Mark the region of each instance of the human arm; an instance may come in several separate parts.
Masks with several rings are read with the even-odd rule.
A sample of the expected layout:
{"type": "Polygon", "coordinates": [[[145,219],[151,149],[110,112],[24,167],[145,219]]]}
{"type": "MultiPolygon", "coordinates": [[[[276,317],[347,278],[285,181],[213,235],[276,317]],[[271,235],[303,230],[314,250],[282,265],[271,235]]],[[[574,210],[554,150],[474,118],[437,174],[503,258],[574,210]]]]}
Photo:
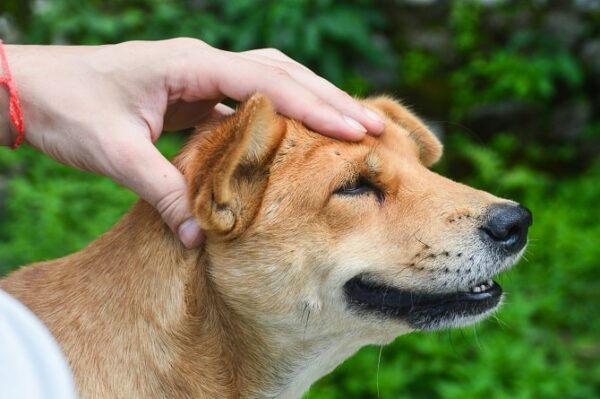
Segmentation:
{"type": "MultiPolygon", "coordinates": [[[[135,192],[154,206],[187,247],[199,245],[201,237],[199,229],[192,217],[187,200],[185,181],[179,171],[159,153],[154,144],[163,130],[176,130],[197,125],[209,112],[228,112],[224,107],[215,107],[225,96],[241,101],[258,91],[268,94],[279,112],[302,121],[313,129],[329,136],[353,140],[360,139],[366,132],[380,133],[384,124],[345,93],[276,50],[258,50],[242,53],[233,53],[213,48],[196,39],[173,39],[159,42],[127,42],[115,45],[97,46],[4,46],[22,105],[27,142],[56,160],[81,169],[106,175],[135,192]]],[[[8,122],[7,92],[0,88],[0,145],[9,145],[14,141],[15,132],[8,122]]]]}

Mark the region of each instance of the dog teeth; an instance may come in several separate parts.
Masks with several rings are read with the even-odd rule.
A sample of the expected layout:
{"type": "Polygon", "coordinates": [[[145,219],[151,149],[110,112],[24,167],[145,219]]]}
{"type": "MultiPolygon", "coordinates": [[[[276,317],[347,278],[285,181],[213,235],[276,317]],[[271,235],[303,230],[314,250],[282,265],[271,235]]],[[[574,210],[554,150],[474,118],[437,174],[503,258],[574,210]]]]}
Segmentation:
{"type": "Polygon", "coordinates": [[[493,284],[493,281],[491,280],[487,280],[487,281],[479,285],[475,286],[470,289],[471,292],[478,293],[485,291],[490,288],[493,284]]]}

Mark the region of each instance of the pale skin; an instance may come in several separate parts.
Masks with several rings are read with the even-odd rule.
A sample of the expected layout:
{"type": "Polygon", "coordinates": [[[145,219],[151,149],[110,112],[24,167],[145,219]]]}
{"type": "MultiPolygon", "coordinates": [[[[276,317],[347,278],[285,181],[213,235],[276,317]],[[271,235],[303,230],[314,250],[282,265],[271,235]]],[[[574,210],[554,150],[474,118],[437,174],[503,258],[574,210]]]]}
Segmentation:
{"type": "MultiPolygon", "coordinates": [[[[211,114],[226,114],[234,111],[219,102],[226,98],[242,101],[258,91],[268,95],[279,113],[300,120],[310,128],[325,135],[350,141],[359,140],[366,134],[380,134],[384,129],[384,123],[376,114],[361,105],[343,91],[277,50],[265,49],[234,53],[216,49],[196,39],[180,38],[153,42],[131,42],[102,46],[39,46],[5,45],[6,56],[20,97],[25,123],[25,142],[60,162],[80,169],[105,175],[133,191],[154,206],[187,248],[197,247],[202,241],[202,234],[189,209],[186,186],[183,176],[154,146],[163,130],[178,130],[198,125],[211,114]]],[[[0,91],[0,146],[11,146],[17,133],[9,120],[7,91],[2,87],[0,91]]]]}

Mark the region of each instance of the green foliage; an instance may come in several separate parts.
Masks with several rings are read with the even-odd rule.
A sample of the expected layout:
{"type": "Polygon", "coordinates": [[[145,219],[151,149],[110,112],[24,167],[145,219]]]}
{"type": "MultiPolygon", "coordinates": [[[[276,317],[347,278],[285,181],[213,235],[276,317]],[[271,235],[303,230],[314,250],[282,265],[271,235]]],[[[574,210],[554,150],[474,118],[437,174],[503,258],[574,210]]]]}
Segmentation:
{"type": "Polygon", "coordinates": [[[371,1],[356,1],[341,5],[331,0],[265,0],[260,2],[243,0],[231,1],[208,0],[203,2],[150,0],[126,1],[92,1],[64,0],[44,3],[42,12],[34,15],[26,35],[26,41],[37,43],[52,41],[88,44],[112,43],[127,39],[154,40],[177,36],[197,37],[215,46],[238,51],[265,46],[274,47],[294,55],[297,60],[309,66],[317,66],[331,80],[340,84],[356,75],[347,63],[346,54],[353,53],[355,57],[365,59],[371,64],[380,65],[391,62],[384,46],[373,46],[373,35],[384,27],[385,20],[377,10],[371,7],[371,1]]]}
{"type": "MultiPolygon", "coordinates": [[[[555,167],[555,153],[561,153],[559,168],[586,168],[600,147],[598,136],[585,135],[598,130],[590,128],[599,124],[600,106],[593,88],[598,87],[598,70],[594,76],[590,70],[590,63],[583,63],[580,49],[586,46],[575,39],[568,43],[561,26],[556,33],[549,28],[551,17],[568,19],[583,15],[567,8],[536,5],[533,1],[515,2],[500,2],[494,6],[484,5],[481,1],[466,0],[449,3],[447,28],[436,26],[423,35],[424,45],[402,39],[406,36],[415,37],[412,24],[406,30],[398,29],[397,47],[400,61],[399,92],[405,91],[418,102],[423,111],[441,119],[484,128],[488,139],[507,132],[518,135],[529,145],[518,148],[518,156],[526,163],[531,161],[529,144],[541,143],[543,147],[536,157],[536,168],[555,167]],[[560,133],[548,134],[548,130],[556,130],[552,123],[571,123],[582,115],[568,115],[565,119],[555,120],[558,111],[568,103],[579,102],[590,111],[569,138],[560,133]],[[431,44],[431,36],[448,35],[448,43],[431,44]],[[522,113],[502,111],[502,107],[516,104],[522,113]],[[529,115],[527,123],[522,123],[523,114],[529,115]],[[592,154],[589,150],[589,144],[596,149],[592,154]],[[490,114],[490,108],[497,110],[490,114]]],[[[585,20],[574,20],[575,27],[563,29],[578,29],[580,38],[600,33],[599,8],[585,20]]]]}
{"type": "MultiPolygon", "coordinates": [[[[520,202],[532,209],[535,220],[525,261],[499,279],[507,292],[507,302],[495,318],[469,329],[405,336],[386,348],[367,347],[311,389],[308,398],[492,398],[591,398],[600,396],[600,317],[595,306],[600,300],[600,183],[599,143],[600,137],[600,106],[597,93],[600,77],[582,51],[600,35],[600,10],[558,2],[529,1],[433,1],[427,7],[396,2],[313,0],[128,0],[102,1],[54,0],[50,1],[4,0],[0,3],[0,15],[21,31],[21,42],[99,44],[134,39],[160,39],[178,36],[196,37],[221,48],[239,50],[260,47],[276,47],[357,95],[383,91],[409,100],[417,111],[443,122],[446,156],[436,170],[472,185],[520,202]],[[567,104],[583,104],[583,114],[569,113],[556,120],[567,104]],[[501,110],[512,104],[526,104],[523,112],[505,111],[501,110]],[[566,40],[569,17],[575,21],[573,39],[566,40]],[[477,113],[492,108],[491,116],[477,120],[477,113]]],[[[28,148],[14,152],[0,149],[0,275],[21,264],[65,255],[77,250],[109,228],[136,199],[132,194],[104,178],[86,174],[58,165],[28,148]]],[[[161,149],[171,156],[181,143],[175,135],[160,139],[161,149]]]]}
{"type": "Polygon", "coordinates": [[[533,102],[544,102],[550,100],[556,93],[556,82],[563,82],[572,87],[576,87],[581,84],[582,74],[577,63],[571,55],[564,53],[527,55],[507,50],[495,52],[487,57],[476,56],[463,68],[454,73],[451,80],[452,87],[456,93],[455,117],[462,117],[461,112],[476,104],[509,99],[520,99],[533,102]]]}
{"type": "MultiPolygon", "coordinates": [[[[134,202],[135,196],[130,192],[104,177],[85,173],[60,165],[29,148],[20,148],[18,152],[0,151],[0,168],[8,174],[8,200],[0,216],[0,275],[8,272],[19,265],[41,260],[60,257],[78,250],[107,230],[117,221],[134,202]]],[[[159,147],[166,155],[172,156],[181,143],[176,137],[167,137],[160,140],[159,147]]]]}
{"type": "Polygon", "coordinates": [[[433,75],[439,70],[439,60],[435,57],[423,51],[415,50],[411,50],[403,54],[401,62],[401,73],[403,77],[403,82],[409,86],[421,83],[424,79],[433,75]]]}
{"type": "Polygon", "coordinates": [[[450,23],[455,33],[454,40],[454,45],[459,52],[468,52],[477,49],[479,42],[481,38],[480,34],[481,30],[481,16],[482,8],[479,2],[475,1],[464,1],[456,1],[451,10],[450,17],[450,23]]]}

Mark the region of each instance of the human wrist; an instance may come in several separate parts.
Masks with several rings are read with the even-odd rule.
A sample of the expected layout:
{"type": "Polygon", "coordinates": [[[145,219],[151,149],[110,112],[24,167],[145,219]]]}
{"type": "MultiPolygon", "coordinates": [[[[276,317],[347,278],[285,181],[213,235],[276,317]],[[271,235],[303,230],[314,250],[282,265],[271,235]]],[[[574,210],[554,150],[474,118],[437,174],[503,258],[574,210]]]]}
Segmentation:
{"type": "MultiPolygon", "coordinates": [[[[24,137],[31,144],[30,138],[46,128],[51,119],[46,117],[46,106],[55,106],[48,95],[51,91],[43,84],[47,77],[48,72],[53,70],[54,59],[63,57],[56,57],[62,47],[56,46],[12,45],[4,45],[4,53],[9,71],[11,76],[10,80],[12,88],[0,86],[0,145],[16,147],[24,137]],[[24,128],[24,133],[19,140],[19,132],[23,132],[24,128]]],[[[2,75],[7,76],[4,70],[2,75]]]]}
{"type": "MultiPolygon", "coordinates": [[[[10,88],[4,83],[0,85],[0,146],[11,146],[15,140],[16,132],[12,124],[10,114],[10,99],[11,95],[10,88]]],[[[2,64],[0,64],[0,77],[4,77],[9,76],[9,71],[5,70],[2,64]]],[[[7,51],[7,45],[2,45],[2,49],[4,53],[4,57],[8,58],[7,51]]]]}
{"type": "Polygon", "coordinates": [[[14,140],[14,135],[12,125],[10,121],[9,112],[9,95],[5,87],[0,87],[0,146],[11,146],[14,140]]]}
{"type": "Polygon", "coordinates": [[[14,53],[17,48],[24,47],[17,45],[5,45],[0,41],[0,142],[0,146],[11,146],[14,150],[24,141],[24,121],[19,92],[17,80],[13,73],[13,68],[19,69],[17,60],[20,57],[14,53]]]}

